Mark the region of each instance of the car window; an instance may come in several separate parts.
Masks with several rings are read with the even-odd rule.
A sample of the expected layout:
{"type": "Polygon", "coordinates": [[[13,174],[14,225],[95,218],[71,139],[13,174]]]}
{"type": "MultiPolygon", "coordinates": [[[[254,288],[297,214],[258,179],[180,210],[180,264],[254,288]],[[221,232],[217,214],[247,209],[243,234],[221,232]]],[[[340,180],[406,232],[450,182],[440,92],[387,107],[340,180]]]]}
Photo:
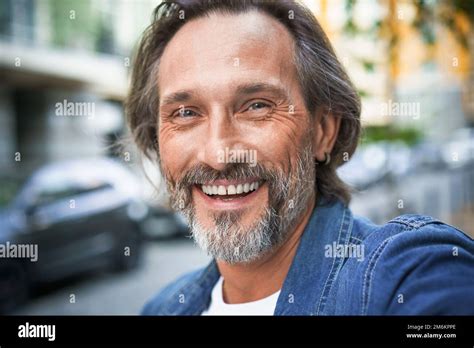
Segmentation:
{"type": "Polygon", "coordinates": [[[94,183],[94,184],[85,186],[75,183],[73,184],[67,184],[50,187],[41,191],[40,192],[35,201],[35,205],[43,205],[52,203],[56,201],[75,197],[79,195],[92,192],[101,190],[113,187],[108,183],[94,183]]]}

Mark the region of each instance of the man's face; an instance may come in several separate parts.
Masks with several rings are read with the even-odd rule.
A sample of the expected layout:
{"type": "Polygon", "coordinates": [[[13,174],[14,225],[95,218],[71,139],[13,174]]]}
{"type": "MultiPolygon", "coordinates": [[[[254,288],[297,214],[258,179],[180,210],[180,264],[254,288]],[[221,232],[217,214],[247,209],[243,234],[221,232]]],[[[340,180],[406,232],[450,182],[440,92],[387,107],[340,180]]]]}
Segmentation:
{"type": "Polygon", "coordinates": [[[287,237],[287,229],[299,218],[313,196],[314,182],[314,163],[312,156],[310,121],[299,86],[293,61],[294,49],[292,37],[278,21],[257,12],[235,15],[215,14],[191,21],[183,26],[168,44],[160,61],[158,83],[160,104],[158,133],[160,165],[166,179],[174,207],[183,211],[190,221],[194,237],[200,245],[215,257],[231,263],[251,261],[281,242],[287,237]]]}

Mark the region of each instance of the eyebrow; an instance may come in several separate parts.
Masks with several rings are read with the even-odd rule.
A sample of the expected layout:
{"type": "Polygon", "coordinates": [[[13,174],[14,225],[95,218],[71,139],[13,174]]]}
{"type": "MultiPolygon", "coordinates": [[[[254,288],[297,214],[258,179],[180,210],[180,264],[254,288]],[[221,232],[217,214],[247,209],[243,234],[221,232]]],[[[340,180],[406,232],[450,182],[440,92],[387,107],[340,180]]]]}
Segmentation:
{"type": "Polygon", "coordinates": [[[191,91],[179,91],[171,94],[163,98],[161,105],[167,105],[171,104],[182,103],[187,101],[190,100],[193,94],[191,91]]]}
{"type": "MultiPolygon", "coordinates": [[[[290,95],[288,89],[284,87],[264,82],[259,82],[255,83],[247,83],[237,86],[236,91],[237,96],[244,96],[254,94],[260,92],[268,92],[274,94],[276,97],[287,100],[290,100],[290,95]]],[[[195,94],[192,90],[182,90],[170,94],[164,97],[161,103],[159,103],[163,106],[172,104],[183,103],[189,101],[195,94]]]]}
{"type": "Polygon", "coordinates": [[[290,95],[288,89],[284,87],[277,85],[266,83],[250,83],[242,85],[237,87],[237,95],[249,95],[260,92],[267,92],[271,93],[280,98],[290,100],[290,95]]]}

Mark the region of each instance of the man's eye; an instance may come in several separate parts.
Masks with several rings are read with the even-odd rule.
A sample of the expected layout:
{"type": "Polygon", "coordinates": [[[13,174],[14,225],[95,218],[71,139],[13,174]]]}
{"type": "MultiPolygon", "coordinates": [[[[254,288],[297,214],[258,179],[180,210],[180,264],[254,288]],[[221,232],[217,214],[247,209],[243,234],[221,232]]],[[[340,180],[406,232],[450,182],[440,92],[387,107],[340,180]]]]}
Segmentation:
{"type": "Polygon", "coordinates": [[[179,117],[187,118],[192,117],[198,116],[198,114],[194,111],[190,109],[185,108],[181,108],[176,112],[176,116],[179,117]]]}
{"type": "Polygon", "coordinates": [[[269,104],[262,102],[255,102],[251,104],[247,110],[254,111],[259,111],[266,108],[270,108],[271,106],[269,104]]]}

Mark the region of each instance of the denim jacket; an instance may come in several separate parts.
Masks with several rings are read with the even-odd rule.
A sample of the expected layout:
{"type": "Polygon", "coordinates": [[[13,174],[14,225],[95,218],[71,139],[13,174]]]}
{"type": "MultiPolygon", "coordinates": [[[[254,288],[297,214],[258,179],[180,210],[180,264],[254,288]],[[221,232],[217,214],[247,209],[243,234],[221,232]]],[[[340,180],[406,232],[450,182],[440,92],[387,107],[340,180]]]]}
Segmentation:
{"type": "MultiPolygon", "coordinates": [[[[339,201],[316,206],[306,227],[277,301],[274,315],[474,315],[474,240],[455,228],[430,217],[410,214],[400,216],[381,226],[373,224],[367,219],[354,216],[348,208],[339,201]]],[[[206,267],[187,274],[166,287],[147,303],[141,312],[145,315],[199,315],[209,306],[212,290],[220,275],[215,260],[206,267]]]]}

